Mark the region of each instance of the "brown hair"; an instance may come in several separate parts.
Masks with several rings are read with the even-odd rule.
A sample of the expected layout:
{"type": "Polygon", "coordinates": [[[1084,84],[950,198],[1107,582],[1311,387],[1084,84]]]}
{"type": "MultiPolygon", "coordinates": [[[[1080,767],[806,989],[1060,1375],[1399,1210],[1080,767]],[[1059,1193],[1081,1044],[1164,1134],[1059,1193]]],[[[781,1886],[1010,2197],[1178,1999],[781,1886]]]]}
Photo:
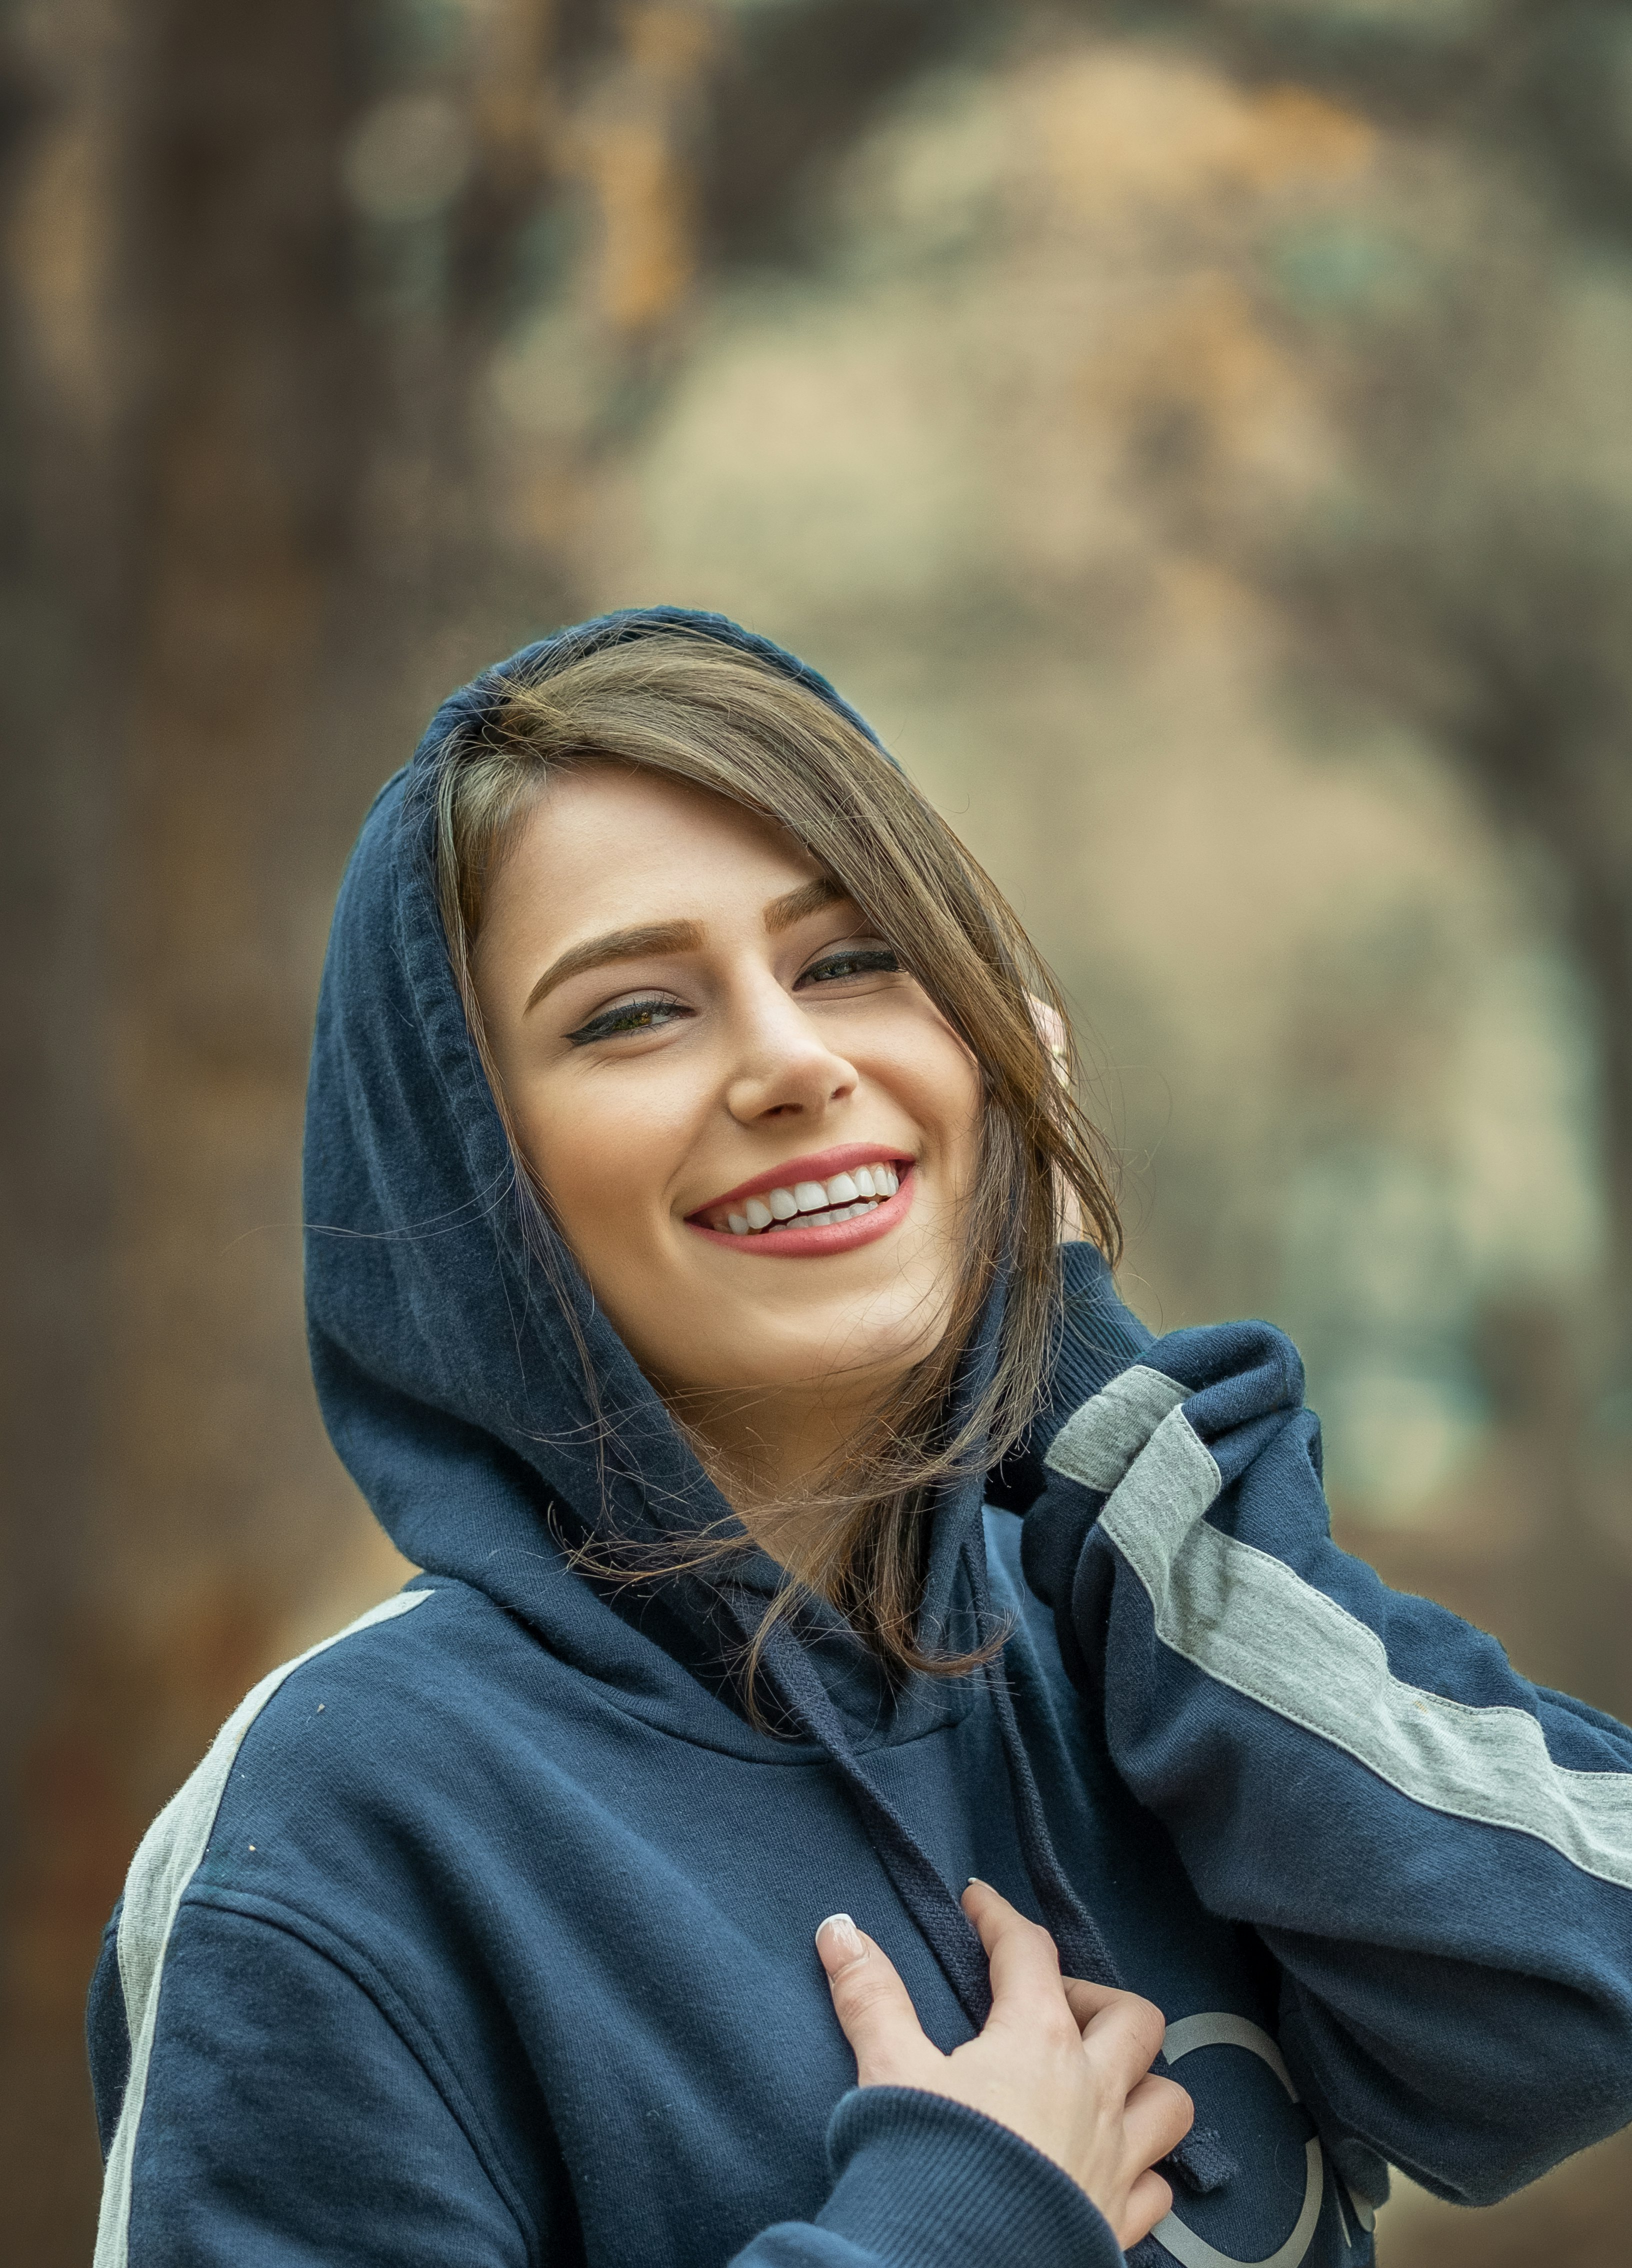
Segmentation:
{"type": "MultiPolygon", "coordinates": [[[[981,1069],[984,1095],[979,1162],[967,1218],[965,1260],[944,1336],[819,1482],[789,1524],[791,1584],[775,1613],[805,1584],[831,1600],[887,1666],[954,1675],[979,1656],[929,1651],[918,1632],[925,1510],[938,1483],[995,1463],[1022,1438],[1041,1400],[1059,1320],[1057,1241],[1061,1187],[1074,1191],[1089,1233],[1114,1263],[1121,1245],[1105,1145],[1059,1077],[1033,1013],[1034,998],[1057,1012],[1067,1069],[1076,1068],[1060,991],[998,890],[927,801],[864,732],[783,669],[702,633],[668,629],[508,681],[497,693],[478,732],[454,738],[443,749],[436,793],[438,880],[446,934],[464,1007],[508,1130],[472,982],[471,956],[491,884],[513,829],[550,774],[594,759],[641,766],[698,784],[782,826],[855,901],[968,1046],[981,1069]],[[950,1388],[992,1284],[1007,1263],[1008,1288],[995,1362],[985,1388],[952,1421],[950,1388]]],[[[735,1547],[716,1542],[664,1565],[665,1572],[735,1547]]],[[[546,1203],[517,1153],[524,1203],[546,1203]]]]}

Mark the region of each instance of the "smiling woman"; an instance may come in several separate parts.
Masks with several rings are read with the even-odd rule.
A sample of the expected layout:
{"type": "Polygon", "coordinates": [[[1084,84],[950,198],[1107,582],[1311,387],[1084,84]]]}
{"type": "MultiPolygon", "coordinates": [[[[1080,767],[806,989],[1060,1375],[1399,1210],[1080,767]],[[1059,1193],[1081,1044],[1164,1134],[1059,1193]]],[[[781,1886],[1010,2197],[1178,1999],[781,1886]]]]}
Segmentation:
{"type": "Polygon", "coordinates": [[[96,2268],[1365,2268],[1391,2160],[1451,2198],[1484,2202],[1632,2117],[1632,1734],[1515,1675],[1496,1646],[1427,1601],[1398,1597],[1332,1544],[1296,1353],[1266,1324],[1149,1334],[1114,1294],[1115,1219],[1097,1142],[1071,1100],[1064,1008],[998,893],[831,687],[793,658],[720,618],[661,610],[607,617],[533,646],[456,694],[370,812],[339,896],[315,1033],[305,1154],[313,1373],[335,1446],[418,1575],[394,1599],[254,1690],[137,1851],[93,1986],[90,2040],[108,2164],[96,2268]]]}
{"type": "Polygon", "coordinates": [[[770,662],[713,637],[675,630],[592,651],[506,688],[478,736],[451,736],[441,751],[436,793],[441,907],[467,1008],[530,1191],[548,1211],[621,1336],[661,1392],[743,1525],[802,1584],[830,1598],[888,1661],[947,1675],[968,1668],[968,1653],[930,1652],[919,1635],[922,1516],[938,1482],[1001,1460],[1024,1431],[1042,1388],[1054,1325],[1059,1190],[1068,1187],[1114,1257],[1118,1230],[1101,1145],[1054,1071],[1037,1021],[1040,1000],[1061,1014],[1052,981],[994,887],[860,724],[770,662]],[[989,1374],[949,1430],[949,1391],[1001,1263],[1009,1287],[989,1374]]]}

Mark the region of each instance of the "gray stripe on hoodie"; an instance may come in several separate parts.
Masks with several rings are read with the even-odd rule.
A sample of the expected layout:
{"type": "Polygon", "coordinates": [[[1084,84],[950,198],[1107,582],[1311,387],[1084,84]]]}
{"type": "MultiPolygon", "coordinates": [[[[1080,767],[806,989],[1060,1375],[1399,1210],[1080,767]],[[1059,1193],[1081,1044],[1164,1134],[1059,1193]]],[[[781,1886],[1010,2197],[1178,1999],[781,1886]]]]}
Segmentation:
{"type": "Polygon", "coordinates": [[[1189,1391],[1157,1371],[1138,1366],[1074,1414],[1049,1451],[1047,1464],[1109,1497],[1097,1523],[1129,1564],[1151,1600],[1157,1638],[1207,1675],[1346,1752],[1412,1800],[1452,1816],[1534,1837],[1589,1875],[1632,1890],[1632,1773],[1576,1771],[1554,1761],[1540,1722],[1522,1708],[1473,1706],[1396,1678],[1379,1634],[1277,1557],[1209,1524],[1204,1517],[1222,1486],[1217,1464],[1179,1408],[1189,1391]]]}
{"type": "Polygon", "coordinates": [[[117,1940],[120,1977],[131,2049],[129,2076],[106,2169],[93,2268],[127,2268],[133,2167],[155,2034],[165,1954],[184,1892],[207,1852],[223,1795],[243,1740],[258,1715],[293,1671],[349,1636],[413,1609],[432,1593],[421,1590],[401,1592],[366,1612],[349,1626],[267,1674],[228,1718],[199,1765],[149,1828],[134,1857],[126,1882],[117,1940]]]}

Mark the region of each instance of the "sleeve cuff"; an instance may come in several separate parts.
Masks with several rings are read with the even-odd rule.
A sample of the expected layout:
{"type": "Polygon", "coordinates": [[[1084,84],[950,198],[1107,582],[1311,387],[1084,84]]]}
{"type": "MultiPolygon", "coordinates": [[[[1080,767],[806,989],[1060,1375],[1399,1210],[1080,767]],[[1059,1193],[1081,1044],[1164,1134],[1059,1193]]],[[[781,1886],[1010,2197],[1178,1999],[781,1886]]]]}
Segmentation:
{"type": "Polygon", "coordinates": [[[1070,2261],[1074,2268],[1123,2268],[1123,2256],[1107,2222],[1082,2190],[1063,2169],[1012,2131],[963,2104],[917,2089],[870,2086],[841,2097],[828,2130],[828,2153],[836,2183],[816,2222],[891,2268],[1038,2268],[1039,2262],[1070,2261]]]}
{"type": "Polygon", "coordinates": [[[1027,1437],[988,1477],[987,1501],[999,1507],[1023,1514],[1041,1493],[1046,1479],[1042,1459],[1067,1418],[1139,1359],[1154,1343],[1154,1336],[1120,1300],[1104,1256],[1090,1241],[1075,1241],[1058,1248],[1063,1299],[1060,1339],[1050,1376],[1047,1397],[1027,1437]]]}
{"type": "Polygon", "coordinates": [[[1050,1440],[1070,1414],[1133,1364],[1155,1343],[1154,1335],[1119,1299],[1104,1257],[1092,1242],[1078,1241],[1060,1248],[1064,1300],[1064,1329],[1051,1387],[1049,1411],[1038,1428],[1050,1440]]]}

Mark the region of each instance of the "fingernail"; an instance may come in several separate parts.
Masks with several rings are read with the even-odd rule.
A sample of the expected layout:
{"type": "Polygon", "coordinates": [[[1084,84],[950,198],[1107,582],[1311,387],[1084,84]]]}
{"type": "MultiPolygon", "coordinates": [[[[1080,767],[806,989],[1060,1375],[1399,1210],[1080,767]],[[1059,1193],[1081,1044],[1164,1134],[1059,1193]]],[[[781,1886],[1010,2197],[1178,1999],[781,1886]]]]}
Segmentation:
{"type": "Polygon", "coordinates": [[[992,1887],[981,1878],[971,1875],[968,1880],[968,1886],[976,1886],[988,1889],[992,1887]]]}
{"type": "Polygon", "coordinates": [[[815,1935],[819,1956],[831,1974],[835,1972],[866,1956],[867,1948],[853,1919],[847,1913],[840,1912],[829,1916],[819,1925],[815,1935]]]}

